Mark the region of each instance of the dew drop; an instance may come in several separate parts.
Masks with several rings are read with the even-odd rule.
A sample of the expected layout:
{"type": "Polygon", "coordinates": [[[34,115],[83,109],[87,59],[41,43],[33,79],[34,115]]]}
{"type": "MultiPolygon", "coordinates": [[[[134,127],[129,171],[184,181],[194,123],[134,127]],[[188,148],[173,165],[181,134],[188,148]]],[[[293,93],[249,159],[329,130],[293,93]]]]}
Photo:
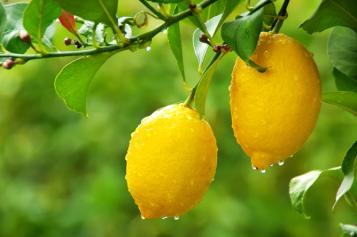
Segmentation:
{"type": "Polygon", "coordinates": [[[143,220],[147,219],[143,216],[141,216],[141,219],[143,220]]]}
{"type": "Polygon", "coordinates": [[[257,166],[256,168],[253,164],[252,167],[252,169],[255,170],[257,170],[257,166]]]}
{"type": "Polygon", "coordinates": [[[160,219],[164,220],[168,218],[167,216],[164,216],[160,219]]]}
{"type": "Polygon", "coordinates": [[[270,167],[273,167],[274,165],[275,164],[271,164],[270,167]]]}
{"type": "Polygon", "coordinates": [[[151,46],[147,46],[146,49],[147,52],[151,51],[151,46]]]}
{"type": "Polygon", "coordinates": [[[278,164],[279,166],[283,166],[284,165],[284,161],[279,161],[278,164]]]}
{"type": "Polygon", "coordinates": [[[266,173],[266,170],[263,169],[259,171],[263,174],[266,173]]]}
{"type": "Polygon", "coordinates": [[[264,52],[264,56],[267,57],[269,56],[269,54],[268,50],[265,50],[264,52]]]}
{"type": "Polygon", "coordinates": [[[168,31],[166,27],[162,32],[163,34],[167,34],[168,31]]]}
{"type": "Polygon", "coordinates": [[[291,155],[289,157],[291,158],[295,155],[291,155]]]}
{"type": "Polygon", "coordinates": [[[179,220],[181,218],[178,216],[174,216],[174,220],[179,220]]]}

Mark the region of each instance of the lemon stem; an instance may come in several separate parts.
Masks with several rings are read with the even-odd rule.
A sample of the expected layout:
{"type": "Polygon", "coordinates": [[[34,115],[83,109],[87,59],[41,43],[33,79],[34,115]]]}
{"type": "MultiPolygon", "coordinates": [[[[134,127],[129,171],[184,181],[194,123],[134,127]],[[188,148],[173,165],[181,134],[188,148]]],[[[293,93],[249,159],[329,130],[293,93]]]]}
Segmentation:
{"type": "Polygon", "coordinates": [[[279,33],[280,30],[282,26],[284,21],[287,17],[288,16],[287,9],[287,8],[289,4],[290,0],[284,0],[283,4],[279,12],[277,17],[275,19],[272,25],[271,29],[273,32],[274,33],[279,33]]]}
{"type": "Polygon", "coordinates": [[[185,99],[184,105],[188,107],[192,107],[192,105],[194,98],[197,87],[197,83],[196,86],[192,88],[192,89],[189,95],[186,100],[185,99]]]}
{"type": "Polygon", "coordinates": [[[218,64],[226,53],[227,52],[217,52],[213,57],[210,62],[205,69],[200,79],[192,90],[191,93],[187,99],[185,103],[185,105],[187,105],[191,106],[192,103],[194,103],[196,109],[200,115],[201,119],[202,118],[205,112],[205,105],[207,96],[209,89],[210,83],[213,75],[216,69],[218,64]]]}

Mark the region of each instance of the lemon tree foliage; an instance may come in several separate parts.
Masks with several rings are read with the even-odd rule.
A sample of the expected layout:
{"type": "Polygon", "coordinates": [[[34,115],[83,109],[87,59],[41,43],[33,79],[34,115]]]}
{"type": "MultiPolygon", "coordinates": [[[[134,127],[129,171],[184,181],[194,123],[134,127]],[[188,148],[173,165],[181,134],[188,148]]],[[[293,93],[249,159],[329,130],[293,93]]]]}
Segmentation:
{"type": "Polygon", "coordinates": [[[116,17],[118,2],[118,0],[86,0],[85,3],[81,1],[63,0],[56,0],[60,7],[65,10],[73,14],[88,20],[98,23],[104,23],[112,27],[112,24],[116,24],[116,17]]]}
{"type": "Polygon", "coordinates": [[[357,31],[357,17],[356,19],[357,11],[357,6],[353,0],[322,0],[322,1],[319,7],[311,18],[302,23],[301,27],[309,33],[320,32],[328,28],[336,26],[345,26],[357,31]]]}
{"type": "MultiPolygon", "coordinates": [[[[112,55],[127,50],[134,53],[138,50],[150,50],[150,43],[160,34],[167,31],[168,43],[174,56],[183,79],[195,79],[185,102],[162,109],[145,119],[133,134],[127,156],[127,175],[129,188],[144,217],[160,217],[181,215],[195,206],[208,187],[216,168],[216,147],[214,135],[209,125],[204,119],[206,101],[211,82],[214,78],[216,69],[225,55],[235,53],[238,57],[233,73],[231,93],[231,105],[233,129],[238,141],[244,150],[252,159],[253,165],[262,170],[275,163],[279,163],[298,151],[312,131],[319,112],[320,102],[320,89],[318,72],[310,53],[300,44],[279,32],[288,15],[290,0],[268,0],[254,1],[232,0],[137,0],[142,9],[131,15],[122,15],[122,9],[118,9],[119,0],[90,0],[84,1],[62,0],[33,0],[28,3],[0,4],[0,64],[3,69],[10,69],[32,61],[50,58],[71,57],[73,61],[64,66],[55,78],[55,89],[58,95],[71,110],[87,115],[86,104],[88,89],[96,73],[112,55]],[[197,74],[188,75],[184,67],[186,61],[184,57],[181,32],[183,25],[192,31],[193,50],[198,60],[197,74]],[[67,30],[68,35],[63,42],[66,46],[73,46],[65,50],[57,49],[52,42],[52,37],[56,30],[67,30]],[[156,196],[148,188],[151,184],[170,191],[156,196]],[[173,171],[159,176],[149,173],[157,167],[173,171]],[[193,182],[194,189],[186,183],[180,175],[183,169],[193,182]],[[148,172],[148,179],[142,182],[139,171],[148,172]],[[293,130],[296,135],[292,142],[285,135],[293,130]],[[164,147],[156,147],[155,140],[168,142],[164,147]],[[280,124],[287,124],[289,129],[281,130],[280,124]],[[292,51],[297,56],[285,60],[292,51]],[[202,140],[207,141],[207,147],[201,148],[202,140]],[[298,128],[297,124],[306,124],[306,129],[298,128]],[[269,37],[269,43],[263,42],[262,37],[269,37]],[[256,146],[256,141],[263,141],[263,146],[256,146]],[[150,166],[150,159],[155,159],[155,166],[150,166]],[[147,137],[152,137],[152,143],[146,143],[147,137]],[[285,75],[283,71],[292,72],[293,76],[285,75]],[[308,113],[303,113],[301,108],[310,109],[308,113]],[[182,163],[187,157],[191,157],[188,163],[182,163]],[[171,174],[177,177],[175,186],[171,174]]],[[[328,44],[328,56],[332,64],[331,73],[335,79],[336,91],[322,91],[322,101],[334,105],[357,115],[357,6],[354,0],[322,0],[319,6],[311,17],[300,25],[308,33],[316,33],[333,27],[328,44]]],[[[341,166],[325,170],[315,170],[294,178],[290,182],[290,195],[293,206],[299,213],[304,213],[304,198],[307,191],[321,176],[328,175],[338,179],[341,184],[336,195],[336,203],[344,197],[350,205],[354,197],[351,190],[354,180],[354,171],[357,146],[355,142],[347,153],[341,166]]],[[[344,232],[356,233],[355,226],[344,224],[340,226],[344,232]]]]}
{"type": "Polygon", "coordinates": [[[243,60],[251,66],[262,72],[267,69],[257,64],[249,58],[254,53],[259,37],[260,32],[266,29],[271,30],[273,26],[274,20],[274,16],[276,16],[275,7],[270,1],[262,1],[252,11],[246,12],[238,16],[236,20],[232,22],[228,22],[223,25],[221,33],[222,37],[243,60]]]}
{"type": "Polygon", "coordinates": [[[336,105],[345,110],[348,111],[357,116],[357,99],[356,92],[348,91],[337,91],[335,92],[327,92],[323,94],[323,101],[324,101],[329,104],[336,105]]]}
{"type": "MultiPolygon", "coordinates": [[[[200,37],[204,34],[198,27],[193,33],[193,40],[192,38],[194,50],[198,63],[199,70],[202,70],[202,68],[207,51],[209,47],[208,43],[201,42],[200,37]]],[[[219,23],[223,16],[221,14],[209,19],[206,23],[205,21],[205,26],[211,38],[214,37],[216,32],[219,25],[219,23]]]]}
{"type": "Polygon", "coordinates": [[[354,81],[357,81],[357,32],[349,28],[345,27],[335,27],[331,33],[329,40],[327,50],[328,48],[328,54],[330,58],[332,64],[338,71],[342,73],[347,77],[354,81]]]}
{"type": "MultiPolygon", "coordinates": [[[[169,44],[170,44],[171,49],[175,57],[180,71],[183,79],[184,81],[186,80],[184,66],[183,54],[182,50],[181,35],[180,26],[179,22],[178,22],[169,27],[167,35],[169,44]]],[[[177,8],[175,8],[173,12],[176,13],[177,13],[177,8]]]]}
{"type": "Polygon", "coordinates": [[[66,105],[73,110],[87,115],[86,108],[86,98],[90,83],[98,70],[112,54],[108,53],[105,54],[86,57],[82,57],[72,62],[65,66],[62,70],[57,76],[54,83],[56,91],[59,97],[62,98],[66,105]]]}
{"type": "Polygon", "coordinates": [[[30,34],[32,38],[41,44],[44,36],[47,29],[52,23],[56,19],[57,19],[60,14],[61,10],[54,0],[34,0],[29,3],[24,13],[23,19],[24,25],[25,30],[30,34]]]}
{"type": "Polygon", "coordinates": [[[24,12],[27,6],[27,3],[18,3],[16,4],[5,5],[6,25],[3,31],[0,35],[0,39],[4,48],[9,51],[15,53],[22,53],[26,52],[29,47],[29,45],[20,39],[20,32],[24,28],[22,23],[23,17],[24,12]]]}
{"type": "Polygon", "coordinates": [[[357,80],[355,80],[347,76],[336,68],[334,68],[333,71],[333,75],[335,79],[335,83],[338,90],[345,91],[352,91],[357,92],[357,80]]]}
{"type": "Polygon", "coordinates": [[[6,13],[4,8],[3,5],[0,5],[0,34],[1,36],[4,31],[6,27],[6,13]]]}
{"type": "Polygon", "coordinates": [[[250,60],[251,55],[254,53],[258,41],[260,30],[261,32],[263,21],[263,8],[258,9],[258,10],[250,12],[244,16],[240,16],[236,21],[225,23],[222,28],[222,37],[232,48],[240,57],[248,63],[255,63],[250,60]],[[242,45],[241,41],[248,42],[242,45]],[[239,41],[236,39],[240,39],[239,41]]]}
{"type": "MultiPolygon", "coordinates": [[[[309,33],[320,32],[326,29],[333,27],[328,44],[328,55],[333,66],[332,71],[338,91],[325,92],[322,97],[323,101],[330,104],[336,105],[348,111],[357,116],[356,70],[357,20],[357,6],[353,0],[323,0],[318,8],[312,17],[304,22],[301,27],[309,33]]],[[[305,194],[309,189],[322,175],[333,175],[335,179],[339,180],[340,184],[336,194],[334,207],[343,196],[352,207],[355,202],[355,196],[349,191],[354,183],[355,169],[355,160],[357,156],[357,141],[350,148],[346,154],[343,161],[342,166],[320,171],[312,171],[300,176],[293,178],[290,183],[290,195],[292,204],[295,209],[306,216],[304,209],[304,200],[305,194]]],[[[357,233],[354,225],[341,224],[341,228],[344,233],[352,236],[357,233]]]]}
{"type": "MultiPolygon", "coordinates": [[[[306,214],[304,208],[304,197],[307,192],[315,183],[321,176],[328,176],[333,177],[336,179],[342,179],[342,180],[336,194],[334,207],[343,196],[349,192],[351,188],[354,181],[355,175],[355,161],[357,157],[357,143],[356,141],[348,151],[345,156],[341,167],[336,167],[325,170],[314,170],[294,178],[290,181],[289,190],[291,200],[293,207],[299,212],[306,216],[304,217],[310,218],[306,214]]],[[[352,197],[346,196],[347,199],[352,197]]]]}

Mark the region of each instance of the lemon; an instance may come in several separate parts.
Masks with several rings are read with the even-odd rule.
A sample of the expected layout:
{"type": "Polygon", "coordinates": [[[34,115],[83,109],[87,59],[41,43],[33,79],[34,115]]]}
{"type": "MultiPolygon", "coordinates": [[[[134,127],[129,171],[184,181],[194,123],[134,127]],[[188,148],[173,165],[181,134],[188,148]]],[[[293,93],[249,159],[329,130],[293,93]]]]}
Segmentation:
{"type": "Polygon", "coordinates": [[[230,88],[230,101],[233,130],[238,143],[250,158],[254,167],[264,170],[272,164],[282,161],[295,154],[302,146],[312,132],[317,120],[320,108],[320,82],[318,70],[310,53],[299,43],[293,39],[283,34],[277,34],[262,32],[256,50],[251,59],[258,64],[267,68],[267,72],[261,73],[238,58],[232,73],[232,80],[230,88]]]}
{"type": "Polygon", "coordinates": [[[215,174],[217,159],[217,149],[215,137],[210,126],[205,120],[201,119],[199,115],[196,111],[181,104],[176,104],[165,107],[155,112],[150,116],[143,119],[141,123],[132,134],[126,158],[126,178],[129,191],[134,199],[141,213],[142,218],[154,218],[177,217],[191,209],[199,202],[208,188],[215,174]]]}

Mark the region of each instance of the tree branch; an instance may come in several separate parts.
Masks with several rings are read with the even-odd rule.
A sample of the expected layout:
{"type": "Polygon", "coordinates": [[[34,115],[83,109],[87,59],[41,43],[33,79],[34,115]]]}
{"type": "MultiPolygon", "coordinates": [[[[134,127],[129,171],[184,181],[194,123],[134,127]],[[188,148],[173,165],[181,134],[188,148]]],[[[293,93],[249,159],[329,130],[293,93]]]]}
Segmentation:
{"type": "Polygon", "coordinates": [[[150,4],[145,0],[139,0],[142,4],[146,6],[152,13],[161,19],[165,21],[168,18],[162,14],[162,13],[157,10],[150,4]]]}
{"type": "MultiPolygon", "coordinates": [[[[77,56],[82,56],[99,54],[107,52],[119,52],[130,49],[134,47],[139,47],[145,45],[145,43],[150,42],[152,38],[165,29],[174,24],[192,15],[192,10],[188,9],[166,19],[164,23],[154,29],[150,31],[129,39],[127,43],[122,46],[116,45],[111,45],[98,48],[94,48],[85,50],[69,51],[54,52],[50,52],[45,54],[24,54],[10,53],[0,54],[0,58],[8,58],[21,59],[26,62],[32,60],[48,58],[62,57],[77,56]]],[[[205,0],[197,5],[203,9],[220,0],[205,0]]]]}

